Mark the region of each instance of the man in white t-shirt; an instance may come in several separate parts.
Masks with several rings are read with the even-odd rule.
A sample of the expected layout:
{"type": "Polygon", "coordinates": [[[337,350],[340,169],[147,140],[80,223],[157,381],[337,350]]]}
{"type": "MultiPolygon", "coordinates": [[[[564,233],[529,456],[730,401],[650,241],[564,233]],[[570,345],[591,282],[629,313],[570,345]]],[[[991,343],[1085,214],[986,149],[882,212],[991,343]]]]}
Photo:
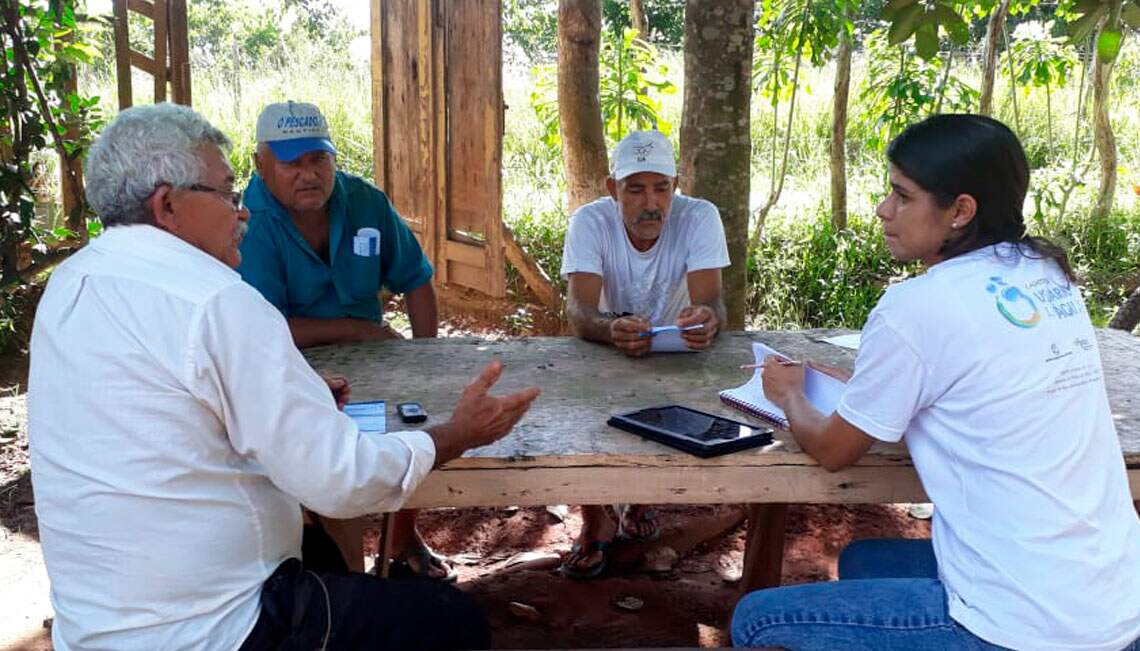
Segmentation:
{"type": "MultiPolygon", "coordinates": [[[[710,202],[677,194],[677,175],[673,149],[666,137],[658,131],[642,131],[629,134],[614,148],[612,176],[606,180],[609,195],[578,208],[571,217],[565,241],[561,273],[568,283],[567,315],[579,337],[610,344],[628,356],[639,357],[650,351],[652,339],[648,334],[653,327],[675,325],[683,329],[680,336],[692,351],[709,347],[726,316],[721,294],[721,269],[730,265],[725,236],[717,208],[710,202]]],[[[651,509],[630,506],[615,523],[601,506],[582,507],[584,521],[579,540],[563,564],[563,573],[574,578],[591,578],[605,571],[605,550],[617,534],[636,539],[652,539],[659,532],[651,509]]]]}

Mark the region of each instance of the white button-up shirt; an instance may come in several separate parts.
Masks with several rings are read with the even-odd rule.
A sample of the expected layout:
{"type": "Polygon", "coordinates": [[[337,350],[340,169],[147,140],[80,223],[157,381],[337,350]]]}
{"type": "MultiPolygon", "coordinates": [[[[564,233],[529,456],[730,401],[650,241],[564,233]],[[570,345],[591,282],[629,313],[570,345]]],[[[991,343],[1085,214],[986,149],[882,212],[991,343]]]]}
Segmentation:
{"type": "Polygon", "coordinates": [[[232,270],[204,252],[155,227],[114,226],[55,270],[39,305],[32,336],[29,384],[29,437],[37,515],[55,611],[53,642],[56,649],[237,649],[258,619],[260,585],[285,558],[301,556],[301,503],[324,515],[344,517],[397,509],[432,468],[436,451],[427,433],[361,434],[351,419],[338,411],[328,387],[296,350],[283,316],[232,270]]]}

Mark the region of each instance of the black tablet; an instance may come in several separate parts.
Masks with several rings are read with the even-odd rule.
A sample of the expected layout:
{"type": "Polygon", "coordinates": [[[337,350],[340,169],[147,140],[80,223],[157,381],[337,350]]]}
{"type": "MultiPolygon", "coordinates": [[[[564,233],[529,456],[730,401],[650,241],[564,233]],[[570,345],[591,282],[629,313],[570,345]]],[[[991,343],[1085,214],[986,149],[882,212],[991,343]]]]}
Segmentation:
{"type": "Polygon", "coordinates": [[[610,425],[704,458],[720,455],[772,443],[772,429],[740,422],[677,405],[667,405],[614,415],[606,422],[610,425]]]}

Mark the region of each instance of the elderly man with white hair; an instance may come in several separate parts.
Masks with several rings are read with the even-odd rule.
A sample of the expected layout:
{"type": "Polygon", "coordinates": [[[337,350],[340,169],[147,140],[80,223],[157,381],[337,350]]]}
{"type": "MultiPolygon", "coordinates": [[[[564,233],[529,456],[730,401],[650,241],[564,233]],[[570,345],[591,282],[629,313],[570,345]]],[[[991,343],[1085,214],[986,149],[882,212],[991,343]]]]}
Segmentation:
{"type": "Polygon", "coordinates": [[[296,349],[284,318],[234,271],[247,216],[224,153],[229,139],[190,108],[168,104],[125,109],[100,135],[87,158],[88,197],[107,230],[54,271],[38,308],[32,337],[29,388],[30,451],[40,533],[56,614],[52,640],[56,649],[453,649],[489,647],[489,627],[478,607],[457,589],[433,582],[398,582],[321,568],[321,559],[302,558],[301,504],[335,518],[396,509],[433,467],[508,433],[539,392],[534,388],[502,397],[488,395],[502,368],[493,363],[461,393],[452,420],[426,430],[366,435],[340,410],[349,390],[344,378],[321,379],[296,349]]]}

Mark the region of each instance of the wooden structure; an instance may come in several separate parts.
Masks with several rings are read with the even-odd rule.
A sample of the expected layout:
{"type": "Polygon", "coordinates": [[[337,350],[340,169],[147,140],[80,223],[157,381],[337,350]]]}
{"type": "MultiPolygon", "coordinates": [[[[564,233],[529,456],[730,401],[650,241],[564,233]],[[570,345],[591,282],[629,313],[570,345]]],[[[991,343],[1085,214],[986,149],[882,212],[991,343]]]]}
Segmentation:
{"type": "Polygon", "coordinates": [[[545,275],[502,224],[501,176],[503,123],[501,3],[482,0],[371,0],[372,83],[374,178],[412,228],[436,270],[436,281],[474,289],[494,297],[505,296],[505,262],[510,261],[543,302],[556,307],[560,301],[545,275]]]}
{"type": "MultiPolygon", "coordinates": [[[[374,178],[415,232],[436,271],[435,281],[475,289],[496,298],[506,295],[505,265],[509,260],[542,303],[556,308],[562,301],[546,275],[502,223],[501,178],[503,121],[501,3],[481,0],[371,0],[374,178]]],[[[154,102],[166,101],[168,83],[172,102],[192,104],[186,0],[113,0],[119,109],[133,105],[132,67],[144,70],[154,77],[154,102]],[[154,58],[130,49],[129,11],[154,20],[154,58]]]]}
{"type": "Polygon", "coordinates": [[[374,158],[375,178],[414,230],[435,267],[438,281],[473,288],[495,297],[505,296],[503,231],[501,221],[501,147],[503,127],[503,107],[501,65],[501,32],[498,3],[485,3],[478,0],[371,0],[374,158]]]}
{"type": "MultiPolygon", "coordinates": [[[[782,557],[786,503],[887,503],[928,501],[904,446],[878,443],[856,465],[830,474],[799,450],[788,432],[777,431],[777,445],[704,460],[606,426],[610,414],[657,404],[677,403],[739,419],[745,416],[719,403],[718,390],[739,385],[748,378],[737,366],[752,357],[750,342],[760,340],[790,355],[850,368],[855,353],[816,341],[836,331],[785,332],[725,333],[707,353],[655,355],[640,359],[627,358],[604,346],[572,338],[547,337],[494,342],[465,339],[388,341],[350,346],[311,349],[305,353],[316,370],[344,374],[352,380],[355,400],[387,399],[389,428],[401,428],[392,406],[401,400],[420,400],[436,424],[447,419],[461,389],[491,359],[501,359],[506,367],[496,393],[538,385],[544,392],[511,434],[492,445],[473,450],[429,475],[407,504],[414,508],[561,504],[656,503],[750,503],[744,583],[750,588],[778,583],[782,557]]],[[[1140,499],[1140,338],[1116,330],[1099,330],[1098,335],[1110,399],[1134,498],[1140,499]]]]}
{"type": "Polygon", "coordinates": [[[132,67],[140,69],[152,75],[154,82],[154,102],[167,101],[167,83],[170,87],[170,101],[190,106],[192,97],[188,39],[187,0],[113,0],[114,22],[114,37],[119,105],[121,110],[133,105],[132,67]],[[131,49],[129,35],[129,12],[134,12],[152,20],[154,24],[154,54],[153,58],[131,49]]]}

